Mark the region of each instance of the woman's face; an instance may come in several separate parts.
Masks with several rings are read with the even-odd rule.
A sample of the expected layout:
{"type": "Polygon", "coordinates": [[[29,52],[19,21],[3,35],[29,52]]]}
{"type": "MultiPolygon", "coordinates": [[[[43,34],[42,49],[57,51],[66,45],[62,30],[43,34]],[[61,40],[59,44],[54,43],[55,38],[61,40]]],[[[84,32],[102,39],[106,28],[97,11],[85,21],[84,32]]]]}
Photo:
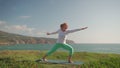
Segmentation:
{"type": "Polygon", "coordinates": [[[66,30],[68,27],[68,25],[64,25],[64,27],[63,25],[61,29],[63,30],[61,31],[66,31],[66,30]]]}

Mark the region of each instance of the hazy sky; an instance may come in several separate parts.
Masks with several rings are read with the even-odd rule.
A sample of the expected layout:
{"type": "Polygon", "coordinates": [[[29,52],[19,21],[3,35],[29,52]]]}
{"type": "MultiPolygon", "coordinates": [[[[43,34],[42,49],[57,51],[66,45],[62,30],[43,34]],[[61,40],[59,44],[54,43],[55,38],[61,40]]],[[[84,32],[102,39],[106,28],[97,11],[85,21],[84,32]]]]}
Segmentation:
{"type": "Polygon", "coordinates": [[[8,32],[15,33],[19,34],[26,35],[41,37],[51,37],[55,38],[58,36],[56,35],[48,36],[44,33],[46,32],[50,32],[58,30],[61,23],[66,22],[69,24],[69,29],[73,29],[80,28],[86,26],[90,27],[86,30],[74,33],[69,35],[68,38],[69,39],[73,40],[78,43],[120,43],[120,0],[0,0],[0,30],[6,31],[8,32]]]}

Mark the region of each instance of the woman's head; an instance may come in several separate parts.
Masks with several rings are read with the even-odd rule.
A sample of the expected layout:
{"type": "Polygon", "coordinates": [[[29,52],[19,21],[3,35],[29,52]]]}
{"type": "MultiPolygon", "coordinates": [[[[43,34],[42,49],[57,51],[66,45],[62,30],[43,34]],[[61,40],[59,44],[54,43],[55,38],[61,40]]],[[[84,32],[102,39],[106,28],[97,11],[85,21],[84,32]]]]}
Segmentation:
{"type": "Polygon", "coordinates": [[[60,27],[62,31],[66,31],[66,30],[68,27],[67,23],[64,23],[60,25],[60,27]]]}

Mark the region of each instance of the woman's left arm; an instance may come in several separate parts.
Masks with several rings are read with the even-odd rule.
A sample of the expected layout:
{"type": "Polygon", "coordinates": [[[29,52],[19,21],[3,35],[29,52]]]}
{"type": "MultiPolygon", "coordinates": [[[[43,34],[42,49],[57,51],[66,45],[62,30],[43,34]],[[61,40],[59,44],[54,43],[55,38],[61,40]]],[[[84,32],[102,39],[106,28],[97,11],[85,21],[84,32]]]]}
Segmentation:
{"type": "Polygon", "coordinates": [[[83,30],[88,28],[89,27],[85,27],[83,28],[71,30],[68,30],[67,33],[71,33],[83,30]]]}

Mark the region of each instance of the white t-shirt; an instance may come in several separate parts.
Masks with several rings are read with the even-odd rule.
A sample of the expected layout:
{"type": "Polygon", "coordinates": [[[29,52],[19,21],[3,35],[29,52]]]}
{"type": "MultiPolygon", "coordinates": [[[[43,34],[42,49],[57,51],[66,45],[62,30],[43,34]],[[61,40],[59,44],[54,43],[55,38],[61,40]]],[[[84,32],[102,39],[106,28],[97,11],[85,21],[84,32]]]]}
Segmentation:
{"type": "Polygon", "coordinates": [[[62,31],[60,28],[58,31],[50,33],[50,35],[53,34],[57,34],[58,32],[58,36],[57,43],[66,43],[66,39],[68,34],[71,33],[78,31],[82,30],[81,29],[77,29],[71,30],[62,31]]]}

